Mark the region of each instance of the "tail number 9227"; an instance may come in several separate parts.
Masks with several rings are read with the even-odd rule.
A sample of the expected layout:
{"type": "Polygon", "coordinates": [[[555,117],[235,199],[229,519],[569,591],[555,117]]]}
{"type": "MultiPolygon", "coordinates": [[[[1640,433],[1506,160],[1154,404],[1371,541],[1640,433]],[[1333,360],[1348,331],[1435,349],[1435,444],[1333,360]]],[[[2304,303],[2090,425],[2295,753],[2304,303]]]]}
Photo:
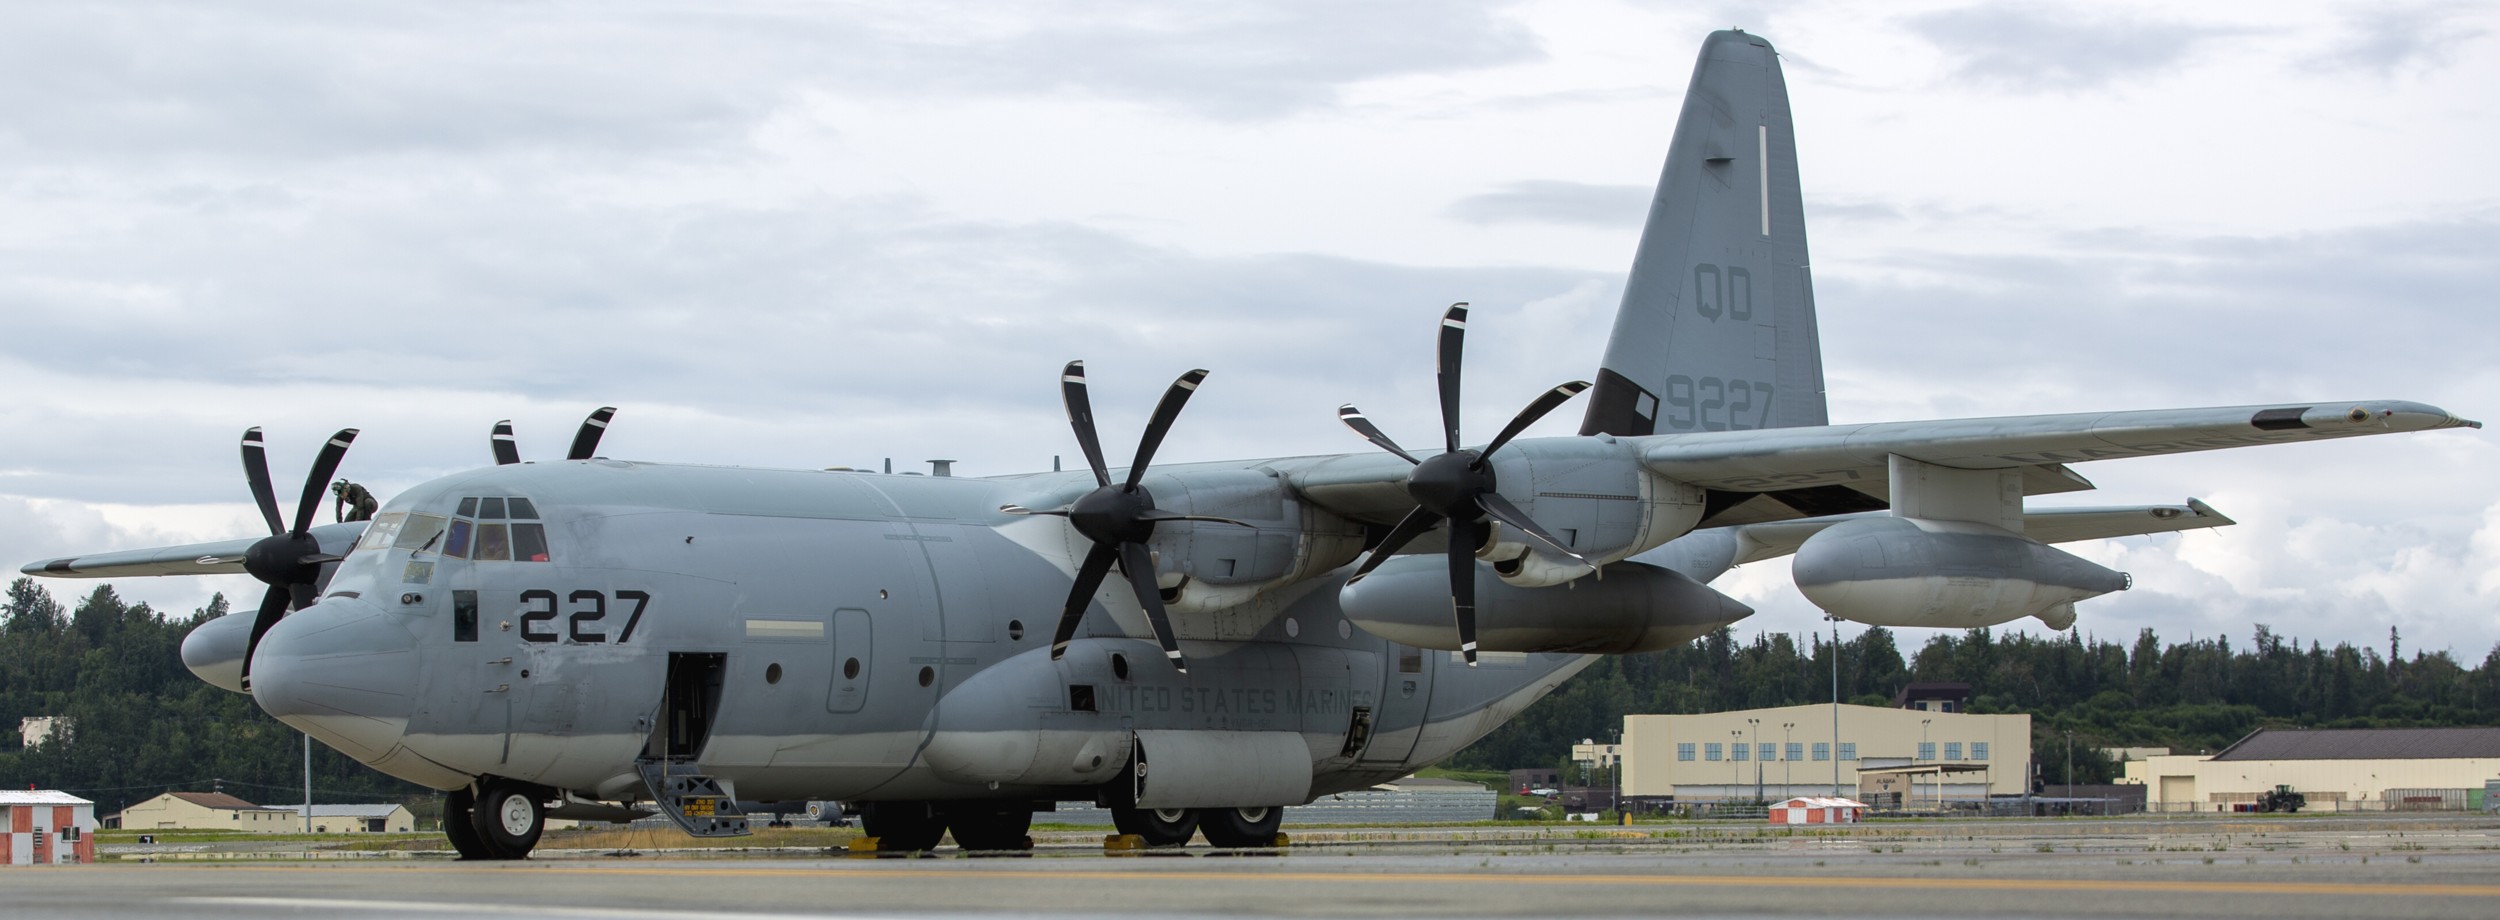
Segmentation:
{"type": "Polygon", "coordinates": [[[520,636],[526,641],[544,643],[570,642],[594,645],[611,641],[604,624],[611,612],[611,602],[624,619],[624,625],[612,640],[621,644],[630,640],[651,599],[648,593],[637,590],[619,590],[612,592],[584,589],[561,595],[552,590],[533,589],[521,592],[520,636]]]}

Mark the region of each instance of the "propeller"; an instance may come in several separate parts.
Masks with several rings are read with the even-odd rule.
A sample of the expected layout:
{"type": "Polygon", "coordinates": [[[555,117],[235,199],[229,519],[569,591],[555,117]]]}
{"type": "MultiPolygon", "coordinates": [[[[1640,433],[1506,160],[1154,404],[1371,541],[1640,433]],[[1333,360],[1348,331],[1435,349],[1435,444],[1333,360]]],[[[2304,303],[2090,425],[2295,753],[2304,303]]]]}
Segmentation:
{"type": "Polygon", "coordinates": [[[1064,509],[1038,511],[1011,504],[1000,507],[1003,513],[1063,516],[1094,545],[1081,564],[1054,634],[1051,658],[1061,658],[1085,615],[1094,594],[1115,562],[1122,568],[1158,642],[1177,672],[1188,673],[1156,581],[1152,556],[1146,545],[1158,523],[1166,521],[1206,521],[1251,526],[1243,522],[1219,517],[1178,514],[1156,508],[1151,493],[1139,485],[1152,458],[1183,406],[1209,372],[1198,368],[1181,375],[1164,394],[1150,418],[1125,481],[1115,484],[1109,474],[1093,419],[1082,360],[1069,362],[1063,370],[1061,394],[1074,432],[1099,486],[1064,509]]]}
{"type": "Polygon", "coordinates": [[[359,430],[341,429],[324,444],[307,476],[291,527],[282,521],[266,459],[262,429],[253,426],[244,433],[241,443],[242,464],[256,504],[272,535],[253,544],[245,553],[244,566],[251,575],[269,585],[253,623],[242,665],[243,686],[248,692],[252,658],[265,633],[289,612],[312,605],[321,566],[343,558],[323,552],[317,540],[308,533],[315,514],[323,501],[331,479],[359,430]]]}
{"type": "Polygon", "coordinates": [[[1568,382],[1537,396],[1482,451],[1461,449],[1459,427],[1461,363],[1468,305],[1460,302],[1448,308],[1440,324],[1436,369],[1445,451],[1422,460],[1396,444],[1351,403],[1340,407],[1339,420],[1368,441],[1416,465],[1403,486],[1418,506],[1398,522],[1347,582],[1361,579],[1416,537],[1445,521],[1450,525],[1447,555],[1455,621],[1464,658],[1470,667],[1477,664],[1475,605],[1475,551],[1488,537],[1493,521],[1507,526],[1561,557],[1587,562],[1497,492],[1495,471],[1488,458],[1532,424],[1591,385],[1583,381],[1568,382]]]}
{"type": "MultiPolygon", "coordinates": [[[[617,410],[613,407],[602,407],[590,414],[577,431],[566,458],[570,460],[586,460],[592,458],[607,427],[617,410]]],[[[496,422],[491,433],[491,448],[497,465],[508,465],[521,462],[512,422],[508,419],[496,422]]]]}

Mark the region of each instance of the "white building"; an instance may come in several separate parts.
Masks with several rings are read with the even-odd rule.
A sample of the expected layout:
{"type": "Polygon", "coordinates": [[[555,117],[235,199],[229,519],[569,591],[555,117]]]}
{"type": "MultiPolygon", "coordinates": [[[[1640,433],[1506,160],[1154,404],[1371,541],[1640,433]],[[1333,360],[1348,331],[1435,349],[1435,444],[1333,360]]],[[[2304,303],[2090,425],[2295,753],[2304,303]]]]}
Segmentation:
{"type": "Polygon", "coordinates": [[[2260,729],[2214,755],[2158,755],[2125,763],[2125,782],[2146,785],[2148,811],[2226,812],[2253,808],[2259,797],[2283,784],[2306,796],[2308,811],[2447,809],[2480,808],[2485,782],[2500,777],[2500,727],[2300,730],[2260,729]]]}
{"type": "Polygon", "coordinates": [[[0,865],[53,865],[94,862],[93,833],[97,826],[92,802],[60,791],[27,790],[19,791],[0,791],[0,865]]]}
{"type": "Polygon", "coordinates": [[[1838,790],[1880,807],[1923,808],[2027,793],[2032,749],[2029,715],[1975,715],[1957,711],[1816,704],[1755,710],[1687,715],[1632,715],[1625,718],[1622,749],[1624,795],[1631,797],[1670,797],[1677,802],[1775,802],[1799,796],[1827,796],[1838,790]],[[1870,771],[1871,785],[1862,793],[1860,771],[1870,771]]]}

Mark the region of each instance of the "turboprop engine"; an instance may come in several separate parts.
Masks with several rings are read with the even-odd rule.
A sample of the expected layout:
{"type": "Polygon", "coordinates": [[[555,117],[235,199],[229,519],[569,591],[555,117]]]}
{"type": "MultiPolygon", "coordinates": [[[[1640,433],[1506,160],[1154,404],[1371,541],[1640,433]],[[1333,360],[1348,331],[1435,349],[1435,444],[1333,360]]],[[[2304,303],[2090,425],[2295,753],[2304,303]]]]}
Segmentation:
{"type": "Polygon", "coordinates": [[[1995,625],[2030,616],[2062,631],[2073,623],[2075,602],[2130,587],[2130,577],[2004,529],[1979,523],[1889,517],[1847,521],[1819,532],[1800,545],[1792,565],[1793,578],[1804,595],[1824,611],[1857,622],[1881,626],[1968,628],[1995,625]]]}
{"type": "MultiPolygon", "coordinates": [[[[1489,566],[1476,566],[1478,649],[1489,651],[1601,653],[1615,654],[1654,651],[1678,646],[1751,614],[1752,608],[1674,571],[1640,563],[1620,562],[1566,585],[1522,588],[1503,579],[1489,566]]],[[[1340,606],[1350,621],[1376,636],[1422,648],[1456,650],[1460,644],[1450,621],[1448,569],[1438,553],[1396,557],[1339,593],[1340,606]]]]}

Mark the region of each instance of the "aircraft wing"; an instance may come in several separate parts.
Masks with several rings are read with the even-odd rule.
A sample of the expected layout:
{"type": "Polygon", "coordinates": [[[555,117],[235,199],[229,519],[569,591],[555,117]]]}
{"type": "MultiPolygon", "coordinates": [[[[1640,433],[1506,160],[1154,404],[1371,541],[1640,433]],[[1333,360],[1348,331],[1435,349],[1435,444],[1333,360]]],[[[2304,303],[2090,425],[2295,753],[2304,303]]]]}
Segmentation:
{"type": "Polygon", "coordinates": [[[1888,491],[1887,457],[1895,454],[1927,463],[1962,469],[2031,468],[2079,462],[2456,427],[2478,428],[2482,425],[2422,403],[2384,400],[2070,414],[1672,434],[1650,437],[1642,452],[1644,466],[1659,475],[1726,493],[1778,493],[1842,488],[1870,496],[1870,507],[1833,507],[1832,511],[1873,510],[1888,491]]]}
{"type": "MultiPolygon", "coordinates": [[[[2220,527],[2237,523],[2200,500],[2191,498],[2183,505],[2054,508],[2026,510],[2023,517],[2025,535],[2045,543],[2060,543],[2220,527]]],[[[1882,515],[1881,511],[1799,520],[1734,526],[1737,545],[1733,563],[1739,565],[1792,554],[1808,538],[1833,525],[1861,517],[1882,515]]]]}
{"type": "MultiPolygon", "coordinates": [[[[88,554],[43,560],[23,565],[21,573],[57,577],[106,578],[140,576],[245,574],[244,557],[250,547],[265,537],[250,537],[212,542],[88,554]]],[[[324,547],[352,545],[365,526],[362,522],[314,526],[310,531],[324,547]]]]}

